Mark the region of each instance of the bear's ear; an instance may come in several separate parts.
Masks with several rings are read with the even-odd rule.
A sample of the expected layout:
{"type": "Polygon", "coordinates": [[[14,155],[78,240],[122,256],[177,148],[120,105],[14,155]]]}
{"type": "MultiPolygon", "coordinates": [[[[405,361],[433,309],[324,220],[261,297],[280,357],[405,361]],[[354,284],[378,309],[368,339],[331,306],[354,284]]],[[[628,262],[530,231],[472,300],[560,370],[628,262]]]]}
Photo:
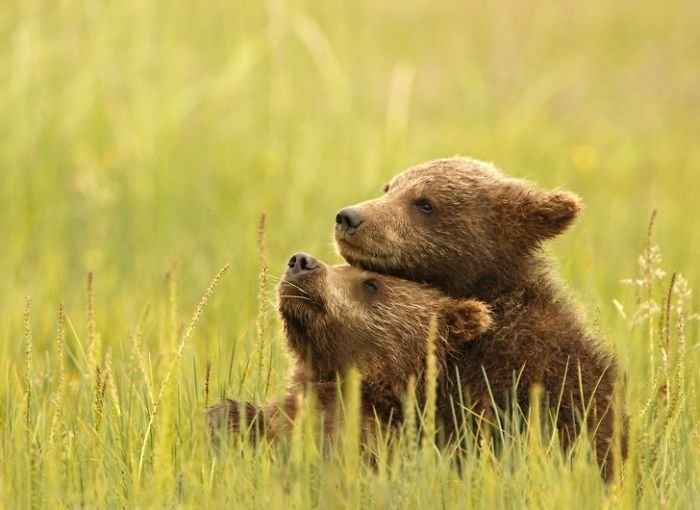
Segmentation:
{"type": "Polygon", "coordinates": [[[456,344],[460,344],[471,340],[489,329],[492,323],[492,319],[490,311],[487,305],[480,301],[472,299],[452,299],[446,306],[444,312],[444,317],[446,329],[446,336],[449,343],[456,344]]]}
{"type": "Polygon", "coordinates": [[[561,191],[554,191],[547,193],[541,193],[537,192],[528,194],[523,200],[521,214],[530,233],[537,238],[542,240],[552,238],[562,233],[574,222],[581,208],[581,199],[572,193],[561,191]]]}

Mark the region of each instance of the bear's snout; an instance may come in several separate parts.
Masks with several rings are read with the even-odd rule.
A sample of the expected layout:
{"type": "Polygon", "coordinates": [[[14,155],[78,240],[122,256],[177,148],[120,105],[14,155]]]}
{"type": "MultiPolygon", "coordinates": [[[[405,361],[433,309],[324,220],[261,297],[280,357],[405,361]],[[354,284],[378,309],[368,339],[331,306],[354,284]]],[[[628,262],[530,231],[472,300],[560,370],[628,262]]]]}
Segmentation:
{"type": "Polygon", "coordinates": [[[336,229],[348,234],[354,233],[359,226],[364,222],[359,208],[355,207],[346,207],[339,211],[336,216],[336,229]]]}
{"type": "Polygon", "coordinates": [[[318,269],[320,265],[316,259],[307,253],[301,252],[292,255],[287,265],[289,269],[285,272],[289,275],[297,276],[311,272],[318,269]]]}

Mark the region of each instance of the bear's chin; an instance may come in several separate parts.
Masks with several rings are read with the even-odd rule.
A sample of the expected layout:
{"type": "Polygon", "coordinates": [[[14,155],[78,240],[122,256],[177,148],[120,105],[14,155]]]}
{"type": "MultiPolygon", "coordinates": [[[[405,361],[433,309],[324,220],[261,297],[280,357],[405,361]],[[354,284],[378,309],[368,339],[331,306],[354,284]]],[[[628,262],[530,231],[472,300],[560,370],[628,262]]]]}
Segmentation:
{"type": "Polygon", "coordinates": [[[279,311],[284,321],[289,323],[293,326],[298,326],[302,328],[307,329],[313,324],[314,320],[318,320],[317,316],[319,312],[315,305],[305,300],[286,297],[280,300],[279,307],[279,311]]]}
{"type": "Polygon", "coordinates": [[[395,262],[386,257],[378,257],[371,255],[367,256],[363,255],[358,256],[358,252],[350,253],[340,249],[340,254],[350,266],[358,267],[366,271],[372,272],[416,282],[423,281],[409,271],[404,270],[395,262]]]}

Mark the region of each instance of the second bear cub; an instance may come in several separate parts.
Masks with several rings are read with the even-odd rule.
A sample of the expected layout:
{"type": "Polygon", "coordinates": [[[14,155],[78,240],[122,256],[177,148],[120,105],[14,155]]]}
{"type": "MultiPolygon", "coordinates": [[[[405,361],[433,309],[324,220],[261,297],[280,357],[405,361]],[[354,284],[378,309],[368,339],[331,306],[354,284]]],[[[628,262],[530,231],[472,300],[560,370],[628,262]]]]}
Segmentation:
{"type": "MultiPolygon", "coordinates": [[[[304,253],[297,253],[291,258],[279,288],[279,308],[293,362],[288,390],[280,398],[261,404],[224,400],[207,411],[209,427],[214,431],[224,428],[236,431],[241,421],[240,411],[245,413],[245,422],[257,427],[259,433],[271,438],[287,434],[308,390],[314,390],[327,432],[333,432],[338,392],[337,384],[353,366],[361,376],[361,417],[367,431],[379,420],[382,426],[396,425],[402,421],[403,409],[402,405],[410,377],[416,378],[418,402],[422,402],[425,394],[425,365],[430,325],[434,321],[435,353],[437,361],[437,412],[439,416],[453,415],[454,407],[460,400],[459,388],[451,380],[456,372],[454,354],[460,347],[485,331],[491,324],[490,312],[484,304],[476,300],[451,298],[428,286],[347,266],[329,266],[304,253]]],[[[454,420],[442,421],[448,438],[454,429],[454,420]]]]}

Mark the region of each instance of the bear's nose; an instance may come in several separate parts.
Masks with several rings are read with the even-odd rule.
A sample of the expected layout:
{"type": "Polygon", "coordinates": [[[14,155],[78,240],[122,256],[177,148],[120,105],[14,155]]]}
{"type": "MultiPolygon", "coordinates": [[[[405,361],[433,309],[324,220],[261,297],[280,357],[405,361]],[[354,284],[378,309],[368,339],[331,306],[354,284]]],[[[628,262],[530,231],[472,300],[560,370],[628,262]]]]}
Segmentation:
{"type": "Polygon", "coordinates": [[[355,207],[346,207],[339,211],[336,216],[336,228],[348,233],[352,232],[360,226],[363,222],[362,216],[359,209],[355,207]]]}
{"type": "Polygon", "coordinates": [[[315,258],[310,255],[303,252],[299,252],[291,256],[288,265],[287,274],[298,275],[313,271],[319,267],[319,265],[315,258]]]}

